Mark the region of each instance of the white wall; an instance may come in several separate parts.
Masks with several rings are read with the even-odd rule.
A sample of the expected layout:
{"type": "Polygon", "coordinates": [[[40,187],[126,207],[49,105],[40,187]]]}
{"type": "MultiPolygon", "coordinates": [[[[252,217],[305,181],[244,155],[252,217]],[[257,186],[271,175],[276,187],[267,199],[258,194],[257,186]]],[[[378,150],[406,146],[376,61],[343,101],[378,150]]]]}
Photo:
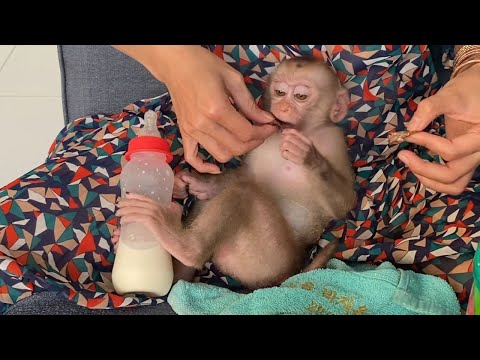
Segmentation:
{"type": "Polygon", "coordinates": [[[63,117],[61,99],[61,89],[59,65],[55,45],[41,45],[37,46],[25,45],[0,45],[0,188],[37,166],[44,162],[50,146],[57,134],[63,127],[63,117]]]}

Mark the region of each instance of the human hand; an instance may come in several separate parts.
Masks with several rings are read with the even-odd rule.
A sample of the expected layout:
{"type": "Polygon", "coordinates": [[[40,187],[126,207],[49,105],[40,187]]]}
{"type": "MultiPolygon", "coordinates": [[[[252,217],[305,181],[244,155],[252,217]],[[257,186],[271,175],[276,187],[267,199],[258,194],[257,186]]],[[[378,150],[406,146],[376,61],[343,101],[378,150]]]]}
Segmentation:
{"type": "Polygon", "coordinates": [[[199,143],[217,160],[222,163],[229,161],[232,157],[244,154],[259,146],[265,139],[276,131],[276,127],[271,125],[256,126],[251,124],[245,117],[257,123],[266,124],[274,120],[273,115],[260,109],[255,103],[244,82],[242,75],[222,60],[202,47],[196,46],[182,46],[174,48],[171,52],[169,60],[163,67],[163,80],[169,89],[177,117],[183,141],[185,160],[200,172],[215,173],[220,173],[218,166],[203,161],[198,154],[199,143]],[[232,103],[238,108],[238,113],[232,103]]]}
{"type": "Polygon", "coordinates": [[[404,150],[399,153],[399,157],[412,171],[425,186],[436,191],[453,195],[459,195],[464,191],[480,162],[480,64],[476,64],[461,72],[447,83],[444,88],[434,95],[422,101],[419,105],[412,119],[407,126],[408,131],[423,130],[438,116],[444,114],[446,124],[447,138],[423,132],[419,132],[407,137],[406,141],[424,146],[440,156],[446,161],[445,165],[426,162],[410,151],[404,150]]]}

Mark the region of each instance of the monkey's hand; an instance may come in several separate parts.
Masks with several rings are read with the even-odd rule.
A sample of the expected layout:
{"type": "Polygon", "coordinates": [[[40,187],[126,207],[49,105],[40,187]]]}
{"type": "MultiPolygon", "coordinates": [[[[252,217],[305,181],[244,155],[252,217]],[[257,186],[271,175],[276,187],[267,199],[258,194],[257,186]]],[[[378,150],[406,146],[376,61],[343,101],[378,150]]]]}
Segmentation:
{"type": "Polygon", "coordinates": [[[312,141],[295,129],[286,129],[282,131],[282,140],[280,145],[282,157],[299,165],[303,165],[311,168],[316,167],[322,162],[322,158],[314,146],[312,141]]]}
{"type": "Polygon", "coordinates": [[[181,178],[185,175],[187,175],[191,173],[187,170],[183,170],[183,171],[177,173],[174,177],[173,198],[178,199],[185,199],[188,195],[188,184],[181,178]]]}

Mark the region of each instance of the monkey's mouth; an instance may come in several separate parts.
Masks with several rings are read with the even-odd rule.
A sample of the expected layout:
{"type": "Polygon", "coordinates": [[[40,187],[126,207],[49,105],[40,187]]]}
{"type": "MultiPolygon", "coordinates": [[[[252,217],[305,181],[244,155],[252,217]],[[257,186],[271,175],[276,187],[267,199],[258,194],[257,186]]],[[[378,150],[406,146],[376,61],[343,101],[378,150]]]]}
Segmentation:
{"type": "Polygon", "coordinates": [[[276,126],[281,130],[292,128],[295,128],[295,125],[281,120],[277,118],[275,118],[275,119],[271,124],[276,126]]]}

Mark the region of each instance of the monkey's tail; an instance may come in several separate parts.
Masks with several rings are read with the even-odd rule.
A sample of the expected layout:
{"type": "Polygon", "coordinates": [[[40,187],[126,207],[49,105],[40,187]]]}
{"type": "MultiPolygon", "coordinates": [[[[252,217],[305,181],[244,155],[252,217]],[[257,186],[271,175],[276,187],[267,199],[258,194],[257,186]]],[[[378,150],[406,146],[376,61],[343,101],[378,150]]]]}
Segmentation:
{"type": "Polygon", "coordinates": [[[312,261],[302,272],[306,272],[311,271],[316,269],[325,268],[329,260],[334,257],[336,251],[338,247],[339,243],[338,239],[335,239],[318,252],[312,261]]]}

